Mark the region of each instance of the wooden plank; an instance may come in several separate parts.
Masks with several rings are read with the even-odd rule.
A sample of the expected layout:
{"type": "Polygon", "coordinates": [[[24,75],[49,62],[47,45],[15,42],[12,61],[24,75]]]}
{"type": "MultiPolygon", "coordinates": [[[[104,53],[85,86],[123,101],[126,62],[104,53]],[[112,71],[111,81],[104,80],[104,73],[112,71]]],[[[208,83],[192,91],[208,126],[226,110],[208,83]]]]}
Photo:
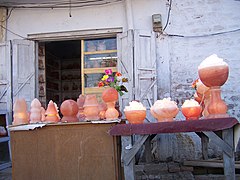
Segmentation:
{"type": "Polygon", "coordinates": [[[208,135],[208,137],[211,141],[217,145],[218,145],[218,147],[222,149],[222,151],[226,153],[228,156],[232,157],[232,151],[231,153],[232,149],[231,146],[226,143],[218,136],[213,132],[203,132],[207,137],[208,135]]]}
{"type": "Polygon", "coordinates": [[[228,129],[224,130],[223,129],[222,135],[224,142],[230,146],[231,148],[230,155],[225,151],[223,151],[224,170],[224,173],[226,180],[235,180],[235,173],[234,152],[233,128],[228,129]]]}
{"type": "Polygon", "coordinates": [[[151,158],[152,153],[151,152],[151,137],[149,136],[145,142],[144,144],[145,146],[144,154],[146,163],[150,163],[152,159],[151,158]]]}
{"type": "MultiPolygon", "coordinates": [[[[133,157],[128,164],[124,163],[123,164],[124,170],[124,174],[125,180],[135,180],[135,158],[133,157]]],[[[121,137],[122,143],[122,158],[123,162],[124,157],[128,154],[132,146],[132,137],[130,136],[123,136],[121,137]]]]}
{"type": "Polygon", "coordinates": [[[136,134],[140,135],[151,134],[172,133],[185,132],[192,132],[213,131],[217,131],[230,128],[239,123],[237,119],[233,117],[229,117],[227,118],[205,119],[200,120],[184,121],[162,122],[153,123],[133,124],[119,124],[111,128],[109,132],[111,136],[112,135],[116,136],[123,135],[129,135],[136,134]]]}
{"type": "Polygon", "coordinates": [[[134,157],[144,143],[147,139],[149,136],[150,135],[145,135],[143,136],[142,136],[136,141],[132,147],[128,152],[128,153],[123,156],[123,160],[124,164],[128,165],[134,157]]]}
{"type": "Polygon", "coordinates": [[[88,55],[97,54],[104,54],[115,53],[118,51],[116,50],[105,50],[103,51],[96,51],[88,52],[84,52],[84,55],[88,55]]]}
{"type": "Polygon", "coordinates": [[[196,132],[196,133],[201,139],[202,152],[202,156],[204,160],[208,159],[208,146],[209,140],[207,136],[203,133],[199,132],[196,132]]]}
{"type": "MultiPolygon", "coordinates": [[[[212,160],[187,160],[189,161],[184,161],[183,164],[184,166],[188,166],[203,167],[218,168],[224,168],[223,161],[223,160],[216,161],[212,160]]],[[[240,169],[240,165],[239,163],[235,163],[235,169],[240,169]]]]}
{"type": "Polygon", "coordinates": [[[85,88],[85,83],[84,72],[83,74],[84,70],[84,65],[85,63],[84,58],[84,54],[83,53],[85,48],[84,45],[84,40],[81,40],[81,74],[82,88],[82,92],[80,93],[85,94],[84,90],[85,88]]]}
{"type": "Polygon", "coordinates": [[[84,74],[90,74],[101,73],[105,73],[105,70],[108,69],[112,69],[113,72],[117,72],[117,67],[105,67],[103,68],[85,68],[84,70],[84,74]]]}

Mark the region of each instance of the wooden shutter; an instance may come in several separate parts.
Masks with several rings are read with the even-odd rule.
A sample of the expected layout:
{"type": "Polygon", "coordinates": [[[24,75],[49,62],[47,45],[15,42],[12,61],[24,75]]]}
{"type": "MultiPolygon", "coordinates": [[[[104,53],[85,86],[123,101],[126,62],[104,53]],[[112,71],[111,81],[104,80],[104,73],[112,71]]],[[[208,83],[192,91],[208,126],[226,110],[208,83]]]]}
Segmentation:
{"type": "Polygon", "coordinates": [[[150,113],[150,108],[157,99],[157,93],[156,60],[156,54],[155,49],[156,51],[155,40],[155,36],[154,32],[148,31],[139,30],[135,30],[134,33],[134,64],[135,92],[136,94],[135,99],[138,100],[143,103],[146,108],[147,106],[147,120],[151,121],[155,121],[150,113]]]}
{"type": "Polygon", "coordinates": [[[10,48],[10,43],[8,40],[7,42],[1,43],[0,44],[0,111],[6,111],[11,112],[12,103],[11,98],[11,64],[10,53],[11,55],[10,48]]]}
{"type": "Polygon", "coordinates": [[[25,98],[26,101],[28,105],[28,109],[30,108],[30,104],[33,99],[34,99],[35,95],[35,60],[34,43],[33,41],[23,40],[13,40],[12,44],[13,48],[13,78],[13,101],[15,102],[16,97],[17,98],[25,98]]]}
{"type": "Polygon", "coordinates": [[[124,94],[124,95],[119,98],[119,102],[121,110],[123,110],[126,105],[128,105],[129,101],[133,100],[134,98],[134,87],[133,68],[133,32],[134,31],[130,30],[126,32],[118,35],[117,38],[117,43],[118,67],[118,71],[122,73],[123,77],[129,78],[128,79],[128,83],[123,84],[127,87],[127,88],[129,92],[124,94]]]}

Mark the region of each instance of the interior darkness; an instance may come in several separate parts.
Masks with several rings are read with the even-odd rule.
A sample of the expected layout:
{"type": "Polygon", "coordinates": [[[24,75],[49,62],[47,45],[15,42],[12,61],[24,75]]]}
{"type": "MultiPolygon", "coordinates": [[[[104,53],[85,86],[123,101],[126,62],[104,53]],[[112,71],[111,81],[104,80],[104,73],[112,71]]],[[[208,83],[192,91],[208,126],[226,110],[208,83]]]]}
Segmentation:
{"type": "Polygon", "coordinates": [[[45,59],[46,67],[46,102],[52,100],[59,105],[66,99],[71,99],[76,100],[81,92],[82,87],[81,86],[81,52],[80,41],[59,41],[55,42],[49,42],[45,43],[45,49],[46,55],[45,59]]]}

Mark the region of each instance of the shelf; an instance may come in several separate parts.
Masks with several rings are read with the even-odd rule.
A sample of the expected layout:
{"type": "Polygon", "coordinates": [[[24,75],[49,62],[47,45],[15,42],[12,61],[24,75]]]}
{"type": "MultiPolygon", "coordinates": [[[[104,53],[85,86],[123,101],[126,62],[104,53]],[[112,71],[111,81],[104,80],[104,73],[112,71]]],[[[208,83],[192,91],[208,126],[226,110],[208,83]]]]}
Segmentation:
{"type": "Polygon", "coordinates": [[[80,79],[81,80],[79,77],[78,79],[64,80],[60,80],[63,82],[77,82],[81,83],[80,79]]]}
{"type": "Polygon", "coordinates": [[[78,93],[79,92],[80,94],[80,89],[78,90],[66,90],[64,91],[63,89],[62,93],[78,93]]]}
{"type": "Polygon", "coordinates": [[[98,94],[103,92],[105,88],[97,87],[86,87],[84,88],[85,90],[85,94],[98,94]]]}
{"type": "Polygon", "coordinates": [[[105,50],[103,51],[95,51],[87,52],[83,52],[84,55],[88,55],[97,54],[103,54],[114,53],[118,51],[116,50],[105,50]]]}
{"type": "Polygon", "coordinates": [[[84,74],[92,74],[101,73],[105,73],[105,70],[108,69],[112,69],[113,72],[117,72],[117,67],[104,67],[100,68],[84,68],[84,74]]]}
{"type": "Polygon", "coordinates": [[[81,71],[81,69],[79,68],[77,69],[61,69],[61,71],[81,71]]]}

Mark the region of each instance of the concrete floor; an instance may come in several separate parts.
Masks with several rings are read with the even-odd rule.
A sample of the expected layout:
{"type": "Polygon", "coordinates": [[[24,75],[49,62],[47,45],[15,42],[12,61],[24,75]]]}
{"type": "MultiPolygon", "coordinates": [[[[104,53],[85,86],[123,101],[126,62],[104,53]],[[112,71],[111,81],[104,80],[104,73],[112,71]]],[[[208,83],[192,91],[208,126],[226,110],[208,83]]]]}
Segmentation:
{"type": "Polygon", "coordinates": [[[8,169],[1,170],[0,173],[0,180],[12,180],[12,168],[6,168],[8,169]]]}

